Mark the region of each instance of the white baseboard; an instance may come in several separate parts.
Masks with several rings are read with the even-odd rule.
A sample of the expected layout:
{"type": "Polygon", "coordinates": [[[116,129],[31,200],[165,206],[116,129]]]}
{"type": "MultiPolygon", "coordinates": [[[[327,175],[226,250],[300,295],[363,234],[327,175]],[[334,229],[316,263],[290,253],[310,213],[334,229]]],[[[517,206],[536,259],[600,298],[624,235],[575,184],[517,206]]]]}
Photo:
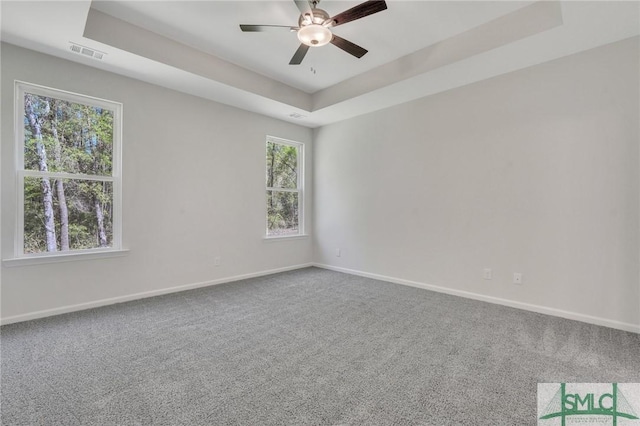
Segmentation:
{"type": "Polygon", "coordinates": [[[313,266],[334,271],[365,277],[388,282],[404,285],[421,288],[433,291],[496,304],[549,315],[617,329],[636,333],[640,333],[640,324],[638,325],[568,311],[536,305],[490,296],[428,284],[355,270],[323,264],[314,263],[313,266]]]}
{"type": "Polygon", "coordinates": [[[57,315],[140,299],[236,281],[314,266],[321,268],[398,284],[421,288],[433,291],[511,307],[544,314],[622,330],[640,334],[640,325],[633,324],[567,311],[500,298],[403,279],[339,267],[324,264],[312,263],[291,266],[212,280],[133,294],[51,309],[32,312],[0,319],[0,325],[20,322],[57,315]]]}
{"type": "Polygon", "coordinates": [[[228,277],[213,280],[171,287],[128,295],[105,299],[73,305],[27,313],[0,319],[0,324],[2,325],[20,322],[78,311],[140,299],[178,292],[197,288],[210,286],[262,276],[314,266],[313,263],[306,263],[297,265],[228,277]]]}

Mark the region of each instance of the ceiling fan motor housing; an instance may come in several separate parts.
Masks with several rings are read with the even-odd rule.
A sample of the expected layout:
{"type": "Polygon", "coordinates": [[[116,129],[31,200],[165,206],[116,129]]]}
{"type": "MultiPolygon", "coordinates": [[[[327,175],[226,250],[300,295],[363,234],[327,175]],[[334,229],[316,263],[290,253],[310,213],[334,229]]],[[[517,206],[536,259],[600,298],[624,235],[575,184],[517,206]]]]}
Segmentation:
{"type": "Polygon", "coordinates": [[[298,23],[300,28],[298,31],[298,39],[304,44],[314,47],[322,46],[328,44],[332,38],[332,34],[328,27],[331,23],[330,16],[327,12],[321,9],[314,8],[311,13],[308,12],[301,14],[298,23]]]}
{"type": "Polygon", "coordinates": [[[324,10],[317,8],[320,0],[293,0],[301,13],[298,22],[298,27],[282,25],[253,25],[241,24],[240,29],[245,32],[255,32],[270,31],[274,29],[280,29],[297,33],[297,37],[301,43],[291,60],[289,65],[300,65],[310,47],[319,47],[330,43],[359,59],[366,54],[367,50],[332,33],[331,28],[356,20],[387,9],[386,0],[369,0],[342,12],[332,17],[324,10]]]}

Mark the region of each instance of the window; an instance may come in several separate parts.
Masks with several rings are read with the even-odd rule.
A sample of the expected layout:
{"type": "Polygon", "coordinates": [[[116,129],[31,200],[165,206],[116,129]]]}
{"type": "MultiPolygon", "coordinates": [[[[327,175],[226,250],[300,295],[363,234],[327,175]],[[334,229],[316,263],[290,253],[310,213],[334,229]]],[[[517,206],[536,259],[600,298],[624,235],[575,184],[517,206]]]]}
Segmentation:
{"type": "Polygon", "coordinates": [[[120,199],[121,183],[120,160],[121,104],[16,81],[16,121],[18,202],[16,256],[31,256],[121,249],[121,222],[120,199]]]}
{"type": "Polygon", "coordinates": [[[266,143],[266,181],[267,215],[267,237],[279,237],[299,235],[303,235],[303,144],[269,137],[266,143]]]}

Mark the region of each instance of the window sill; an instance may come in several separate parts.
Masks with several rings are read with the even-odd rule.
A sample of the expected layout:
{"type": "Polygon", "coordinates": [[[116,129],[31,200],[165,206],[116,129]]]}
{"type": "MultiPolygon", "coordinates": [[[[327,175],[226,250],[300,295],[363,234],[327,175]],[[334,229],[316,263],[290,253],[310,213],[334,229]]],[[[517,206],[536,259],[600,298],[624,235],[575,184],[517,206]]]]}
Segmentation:
{"type": "Polygon", "coordinates": [[[309,234],[298,234],[300,235],[280,236],[267,236],[263,237],[263,241],[266,242],[273,242],[289,240],[294,240],[305,239],[309,238],[309,234]]]}
{"type": "Polygon", "coordinates": [[[120,249],[118,250],[109,250],[85,252],[78,252],[62,254],[33,256],[29,256],[7,259],[2,259],[2,266],[7,267],[28,266],[32,265],[57,263],[75,261],[100,259],[107,258],[120,257],[128,255],[129,249],[120,249]]]}

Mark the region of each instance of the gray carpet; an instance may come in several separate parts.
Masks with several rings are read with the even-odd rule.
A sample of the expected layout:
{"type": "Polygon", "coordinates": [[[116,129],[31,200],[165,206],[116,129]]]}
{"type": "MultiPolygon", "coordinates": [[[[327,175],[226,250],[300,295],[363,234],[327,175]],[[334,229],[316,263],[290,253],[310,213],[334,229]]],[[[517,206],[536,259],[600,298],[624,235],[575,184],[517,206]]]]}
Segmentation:
{"type": "Polygon", "coordinates": [[[4,425],[425,425],[536,425],[536,388],[538,382],[640,382],[640,335],[329,271],[311,268],[6,326],[1,328],[1,420],[4,425]]]}

